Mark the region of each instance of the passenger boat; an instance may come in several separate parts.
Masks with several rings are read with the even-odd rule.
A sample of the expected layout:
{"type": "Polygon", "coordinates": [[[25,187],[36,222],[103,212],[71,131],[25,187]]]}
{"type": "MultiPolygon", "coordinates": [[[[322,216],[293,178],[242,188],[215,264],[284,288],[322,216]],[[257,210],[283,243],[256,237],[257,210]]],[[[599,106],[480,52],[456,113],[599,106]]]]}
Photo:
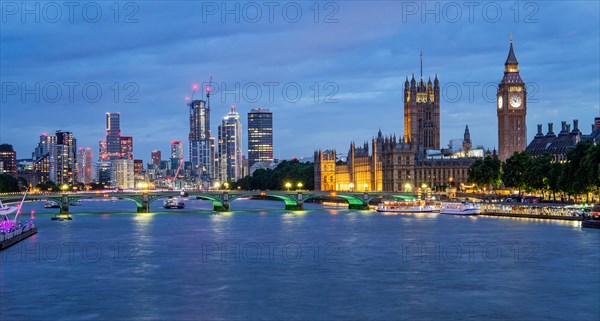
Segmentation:
{"type": "Polygon", "coordinates": [[[82,205],[80,200],[75,200],[73,201],[72,201],[68,204],[71,206],[80,206],[82,205]]]}
{"type": "Polygon", "coordinates": [[[441,214],[458,215],[476,215],[480,213],[480,207],[476,204],[469,202],[463,202],[459,203],[444,203],[440,211],[441,214]]]}
{"type": "Polygon", "coordinates": [[[600,204],[598,204],[593,206],[589,214],[585,215],[583,220],[582,223],[582,227],[593,228],[600,228],[600,204]]]}
{"type": "Polygon", "coordinates": [[[163,202],[163,207],[167,209],[182,209],[185,207],[185,203],[179,199],[177,198],[169,198],[163,202]]]}
{"type": "Polygon", "coordinates": [[[44,204],[44,208],[60,208],[60,205],[56,202],[52,201],[48,201],[44,204]]]}
{"type": "Polygon", "coordinates": [[[18,206],[4,206],[0,200],[0,250],[3,250],[12,245],[36,233],[37,233],[37,228],[34,223],[33,211],[30,219],[24,224],[17,220],[27,194],[26,192],[21,202],[18,206]],[[9,217],[14,214],[14,218],[9,217]]]}
{"type": "Polygon", "coordinates": [[[433,204],[422,201],[416,200],[418,201],[384,201],[379,204],[376,210],[378,212],[406,213],[439,213],[439,208],[433,204]]]}

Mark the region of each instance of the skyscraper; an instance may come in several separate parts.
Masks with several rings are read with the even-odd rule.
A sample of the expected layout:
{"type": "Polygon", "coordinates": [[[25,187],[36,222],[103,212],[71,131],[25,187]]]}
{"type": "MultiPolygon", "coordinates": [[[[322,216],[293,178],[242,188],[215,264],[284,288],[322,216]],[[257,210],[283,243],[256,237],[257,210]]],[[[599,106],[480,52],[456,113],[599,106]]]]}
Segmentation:
{"type": "Polygon", "coordinates": [[[223,118],[222,125],[219,126],[218,152],[219,166],[219,180],[224,181],[235,181],[242,178],[242,128],[238,113],[235,110],[235,106],[232,106],[229,113],[223,118]]]}
{"type": "Polygon", "coordinates": [[[204,100],[193,100],[188,104],[190,109],[189,122],[190,120],[189,145],[189,158],[195,172],[200,176],[202,180],[210,182],[213,179],[215,170],[214,165],[214,149],[211,151],[210,120],[210,109],[204,100]]]}
{"type": "Polygon", "coordinates": [[[251,167],[257,162],[262,161],[273,161],[273,118],[271,110],[260,108],[253,108],[248,114],[248,166],[251,167]]]}
{"type": "Polygon", "coordinates": [[[103,140],[99,141],[99,160],[102,161],[107,161],[108,159],[107,142],[106,140],[103,140]]]}
{"type": "Polygon", "coordinates": [[[37,182],[45,182],[49,180],[54,180],[56,176],[55,172],[56,170],[55,164],[56,140],[56,136],[43,133],[40,137],[38,145],[33,153],[33,168],[37,182]]]}
{"type": "Polygon", "coordinates": [[[120,137],[121,133],[120,128],[120,113],[112,113],[108,112],[110,113],[106,113],[106,145],[107,157],[111,160],[120,158],[121,148],[121,142],[120,137]]]}
{"type": "Polygon", "coordinates": [[[183,142],[179,141],[175,141],[171,142],[171,158],[182,159],[183,159],[184,155],[183,142]]]}
{"type": "Polygon", "coordinates": [[[519,73],[518,62],[514,53],[511,34],[509,53],[505,65],[504,76],[498,87],[497,98],[498,138],[498,155],[500,160],[504,161],[508,158],[515,152],[525,151],[527,145],[526,138],[526,117],[527,109],[526,102],[527,94],[525,84],[521,78],[519,73]]]}
{"type": "Polygon", "coordinates": [[[55,176],[56,176],[54,181],[58,184],[69,184],[71,185],[77,182],[77,171],[76,140],[73,136],[72,132],[63,132],[57,129],[56,134],[56,154],[55,169],[56,167],[55,176]]]}
{"type": "Polygon", "coordinates": [[[78,148],[77,153],[77,181],[84,184],[90,184],[93,179],[93,157],[91,148],[87,147],[88,148],[78,148]]]}
{"type": "Polygon", "coordinates": [[[12,145],[6,144],[0,144],[0,174],[7,174],[16,177],[17,173],[16,153],[14,150],[12,145]]]}
{"type": "Polygon", "coordinates": [[[133,137],[129,136],[121,136],[120,139],[120,158],[127,159],[133,159],[133,137]]]}
{"type": "Polygon", "coordinates": [[[161,159],[161,151],[157,150],[153,150],[151,153],[151,163],[157,167],[158,168],[160,167],[161,159]]]}

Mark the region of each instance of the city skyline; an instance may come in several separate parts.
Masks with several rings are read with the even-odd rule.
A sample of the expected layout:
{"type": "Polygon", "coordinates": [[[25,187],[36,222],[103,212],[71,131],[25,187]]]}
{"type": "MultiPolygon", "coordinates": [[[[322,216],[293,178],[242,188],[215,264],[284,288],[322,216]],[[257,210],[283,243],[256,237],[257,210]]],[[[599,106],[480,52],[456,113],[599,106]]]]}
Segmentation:
{"type": "MultiPolygon", "coordinates": [[[[406,76],[419,75],[419,50],[423,48],[423,73],[426,80],[437,71],[442,89],[441,112],[441,146],[445,147],[449,140],[462,137],[464,126],[469,125],[474,146],[497,147],[496,124],[496,86],[501,77],[511,31],[525,83],[532,84],[528,89],[527,143],[534,138],[537,123],[579,120],[581,130],[586,134],[598,113],[599,56],[598,3],[582,3],[578,6],[558,3],[536,3],[538,11],[533,15],[522,6],[516,24],[509,4],[498,4],[504,14],[497,24],[476,10],[472,23],[464,18],[456,24],[441,13],[439,23],[423,22],[420,15],[385,15],[391,11],[403,12],[400,4],[387,3],[383,6],[354,3],[340,3],[335,23],[313,23],[312,16],[294,24],[279,19],[274,23],[225,23],[208,15],[201,31],[190,27],[196,20],[186,19],[167,31],[158,30],[162,25],[182,16],[177,13],[192,10],[202,14],[202,5],[188,4],[179,8],[168,8],[163,23],[149,18],[160,9],[154,4],[139,4],[138,22],[133,24],[82,24],[102,40],[116,31],[123,31],[123,39],[99,52],[89,52],[88,39],[77,39],[83,46],[74,47],[51,35],[39,43],[31,43],[45,34],[44,26],[55,27],[59,24],[25,24],[9,19],[1,32],[4,45],[1,49],[3,93],[0,115],[0,142],[13,145],[19,158],[27,158],[33,150],[40,134],[58,129],[75,133],[79,145],[94,148],[103,135],[102,116],[107,112],[121,112],[122,126],[135,140],[134,157],[150,162],[150,151],[157,149],[166,154],[170,140],[187,141],[188,125],[185,98],[191,92],[192,84],[206,82],[212,74],[216,87],[247,88],[252,82],[261,85],[264,98],[254,103],[242,98],[239,103],[215,93],[211,102],[214,116],[211,131],[216,132],[217,120],[234,104],[242,115],[256,107],[268,108],[277,114],[275,158],[307,157],[318,147],[332,147],[343,150],[350,139],[360,142],[375,136],[379,128],[385,133],[400,135],[404,129],[402,125],[402,85],[406,76]],[[69,81],[99,84],[103,91],[102,100],[92,104],[76,96],[73,104],[66,100],[67,91],[63,87],[63,99],[53,103],[44,95],[37,104],[34,95],[11,94],[10,83],[25,84],[28,89],[69,81]],[[273,102],[268,101],[266,82],[278,82],[280,88],[285,84],[297,84],[303,89],[303,98],[292,104],[275,93],[273,102]],[[18,47],[34,47],[45,44],[44,51],[21,52],[18,47]],[[310,87],[316,82],[320,89],[318,103],[314,101],[310,87]],[[115,83],[120,87],[119,103],[112,102],[115,91],[108,88],[115,83]],[[334,91],[337,103],[323,103],[325,96],[334,91]],[[239,49],[231,51],[213,50],[227,43],[239,49]],[[282,52],[274,56],[260,53],[280,47],[282,52]],[[124,102],[124,97],[134,92],[137,103],[124,102]],[[327,36],[314,39],[309,36],[315,29],[327,36]],[[199,55],[192,49],[205,45],[209,50],[199,55]],[[490,83],[486,101],[481,89],[490,83]],[[299,45],[291,45],[286,39],[292,35],[299,45]],[[251,55],[252,64],[240,58],[251,55]],[[249,46],[247,41],[259,42],[259,46],[249,46]],[[463,91],[456,102],[456,89],[463,91]],[[573,19],[580,21],[577,25],[568,24],[573,19]],[[473,90],[473,102],[469,96],[470,86],[473,90]],[[116,66],[105,71],[108,63],[116,66]],[[250,37],[239,38],[246,31],[250,37]],[[127,87],[130,81],[138,88],[127,87]],[[69,68],[81,64],[86,68],[69,68]],[[159,79],[150,73],[161,73],[159,79]],[[327,136],[326,146],[320,142],[327,136]],[[27,72],[35,66],[36,73],[27,72]],[[157,35],[149,39],[145,34],[157,35]]],[[[74,30],[67,29],[61,38],[69,39],[74,30]]],[[[243,128],[247,128],[245,117],[241,117],[243,128]]]]}

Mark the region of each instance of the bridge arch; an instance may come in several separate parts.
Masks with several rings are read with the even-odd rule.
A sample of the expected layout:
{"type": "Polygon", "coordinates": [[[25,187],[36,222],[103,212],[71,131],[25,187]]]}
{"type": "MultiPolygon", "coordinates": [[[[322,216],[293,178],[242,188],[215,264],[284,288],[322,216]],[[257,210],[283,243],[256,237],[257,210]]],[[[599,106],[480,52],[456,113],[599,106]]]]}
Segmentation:
{"type": "Polygon", "coordinates": [[[251,197],[270,197],[275,198],[284,202],[286,210],[294,210],[299,209],[299,205],[297,200],[287,195],[272,194],[267,192],[261,192],[257,193],[250,193],[231,195],[229,201],[233,201],[240,198],[251,197]]]}
{"type": "Polygon", "coordinates": [[[316,194],[307,196],[304,200],[306,201],[306,200],[325,197],[331,197],[340,198],[344,200],[348,203],[348,208],[351,209],[366,209],[368,206],[368,202],[363,201],[361,198],[355,196],[335,193],[334,194],[330,193],[328,194],[316,194]]]}

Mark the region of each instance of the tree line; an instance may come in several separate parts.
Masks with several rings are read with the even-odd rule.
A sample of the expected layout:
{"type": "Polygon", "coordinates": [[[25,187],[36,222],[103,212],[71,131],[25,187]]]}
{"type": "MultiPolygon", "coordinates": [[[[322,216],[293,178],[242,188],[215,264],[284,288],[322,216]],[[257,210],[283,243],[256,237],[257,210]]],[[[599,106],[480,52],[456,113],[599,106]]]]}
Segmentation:
{"type": "Polygon", "coordinates": [[[274,169],[258,169],[251,175],[245,177],[229,185],[236,189],[238,188],[246,190],[287,190],[306,189],[310,190],[314,189],[314,164],[308,163],[302,163],[297,160],[283,161],[274,169]],[[291,185],[289,187],[285,186],[287,182],[291,185]],[[301,186],[298,185],[300,182],[301,186]]]}
{"type": "Polygon", "coordinates": [[[581,141],[575,147],[568,150],[566,154],[566,161],[554,161],[551,155],[547,154],[533,158],[528,152],[519,152],[514,154],[502,163],[497,159],[489,157],[474,162],[469,169],[469,181],[475,184],[480,188],[486,187],[490,189],[503,187],[516,189],[520,191],[543,193],[550,193],[555,200],[557,194],[569,197],[577,195],[586,195],[600,192],[600,144],[594,144],[590,141],[581,141]]]}

